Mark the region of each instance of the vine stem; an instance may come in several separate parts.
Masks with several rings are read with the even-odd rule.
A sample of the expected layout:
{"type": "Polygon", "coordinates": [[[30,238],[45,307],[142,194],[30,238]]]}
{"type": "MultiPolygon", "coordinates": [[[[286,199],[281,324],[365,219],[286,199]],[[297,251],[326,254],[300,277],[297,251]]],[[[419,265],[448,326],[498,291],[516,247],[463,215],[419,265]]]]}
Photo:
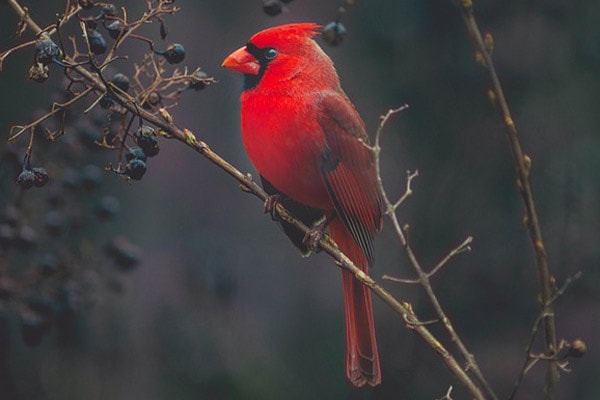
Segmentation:
{"type": "Polygon", "coordinates": [[[556,388],[559,378],[557,362],[553,358],[557,351],[557,340],[555,320],[552,303],[553,291],[552,277],[550,273],[546,252],[530,182],[531,158],[523,152],[519,139],[518,132],[491,56],[491,46],[493,42],[491,35],[486,35],[487,45],[481,33],[474,15],[472,0],[459,0],[458,5],[469,35],[477,51],[476,56],[486,68],[492,87],[492,98],[498,105],[513,158],[517,176],[517,183],[525,209],[526,216],[525,221],[535,257],[540,288],[541,308],[543,319],[545,342],[545,353],[549,357],[546,381],[546,399],[554,399],[556,388]]]}

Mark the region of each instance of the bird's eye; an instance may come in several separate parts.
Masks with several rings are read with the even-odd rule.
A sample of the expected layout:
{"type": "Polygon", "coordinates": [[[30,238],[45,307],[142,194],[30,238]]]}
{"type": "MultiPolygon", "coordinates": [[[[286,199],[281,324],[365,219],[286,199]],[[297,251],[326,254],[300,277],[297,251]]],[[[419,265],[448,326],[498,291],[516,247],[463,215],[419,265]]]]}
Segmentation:
{"type": "Polygon", "coordinates": [[[275,58],[278,54],[277,50],[273,48],[268,48],[264,50],[264,56],[267,60],[271,60],[275,58]]]}

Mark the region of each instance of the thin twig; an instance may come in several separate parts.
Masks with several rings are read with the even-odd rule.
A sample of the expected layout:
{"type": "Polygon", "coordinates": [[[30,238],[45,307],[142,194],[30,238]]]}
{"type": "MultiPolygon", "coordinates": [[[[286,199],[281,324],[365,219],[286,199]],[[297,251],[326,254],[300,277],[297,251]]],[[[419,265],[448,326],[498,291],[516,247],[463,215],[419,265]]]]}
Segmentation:
{"type": "MultiPolygon", "coordinates": [[[[490,397],[495,400],[497,397],[481,371],[474,357],[468,350],[459,336],[456,332],[450,320],[447,316],[436,295],[430,282],[430,275],[425,273],[413,250],[408,238],[407,231],[402,229],[396,213],[397,207],[401,202],[400,200],[393,205],[386,193],[381,175],[380,164],[380,138],[384,129],[385,125],[391,116],[405,109],[405,106],[395,110],[389,110],[382,118],[376,133],[375,143],[373,147],[373,151],[375,155],[375,160],[378,184],[386,207],[386,211],[392,223],[393,227],[401,245],[405,250],[411,265],[417,274],[419,283],[423,286],[430,301],[449,335],[467,362],[466,371],[471,370],[485,389],[490,397]]],[[[431,272],[438,270],[457,254],[465,250],[472,239],[468,238],[464,242],[448,254],[431,272]]],[[[415,175],[408,174],[407,193],[413,193],[410,189],[410,181],[415,175]]],[[[406,193],[401,198],[402,202],[408,196],[406,193]]],[[[469,382],[475,385],[472,381],[469,376],[469,382]]]]}
{"type": "Polygon", "coordinates": [[[450,386],[447,391],[445,395],[441,398],[435,400],[453,400],[451,396],[453,390],[453,386],[450,386]]]}
{"type": "MultiPolygon", "coordinates": [[[[557,353],[557,339],[554,315],[550,299],[553,295],[553,287],[543,239],[530,182],[531,159],[523,151],[518,136],[517,129],[506,99],[492,60],[490,45],[486,45],[474,16],[472,0],[458,0],[461,15],[477,52],[477,57],[485,67],[492,85],[492,90],[501,114],[517,173],[517,181],[526,212],[526,224],[536,261],[541,294],[541,306],[544,317],[545,348],[546,354],[550,356],[557,353]]],[[[546,399],[555,399],[555,391],[559,376],[556,362],[550,361],[548,365],[546,388],[546,399]]],[[[492,37],[487,35],[489,43],[492,37]]]]}
{"type": "MultiPolygon", "coordinates": [[[[430,278],[436,274],[443,267],[449,262],[452,258],[461,253],[470,251],[471,249],[469,245],[472,243],[473,239],[470,235],[459,245],[448,253],[431,271],[426,273],[425,275],[430,278]]],[[[421,283],[421,279],[404,279],[386,275],[381,278],[387,280],[400,283],[417,284],[421,283]]]]}
{"type": "MultiPolygon", "coordinates": [[[[538,333],[539,327],[545,317],[544,310],[542,310],[536,318],[533,324],[528,342],[525,348],[525,359],[516,380],[508,400],[512,400],[514,399],[523,380],[526,374],[541,358],[532,356],[532,349],[538,333]]],[[[550,300],[552,303],[558,299],[574,281],[580,278],[582,274],[580,270],[574,275],[566,279],[562,286],[556,291],[554,296],[550,300]]]]}

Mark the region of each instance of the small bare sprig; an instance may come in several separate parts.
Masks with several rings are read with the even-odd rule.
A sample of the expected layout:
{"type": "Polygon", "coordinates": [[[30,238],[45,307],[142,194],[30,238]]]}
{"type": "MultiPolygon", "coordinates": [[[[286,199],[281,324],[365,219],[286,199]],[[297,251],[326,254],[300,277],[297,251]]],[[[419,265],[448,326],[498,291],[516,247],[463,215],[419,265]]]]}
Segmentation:
{"type": "Polygon", "coordinates": [[[453,386],[450,386],[447,391],[445,395],[442,397],[435,400],[453,400],[451,396],[453,390],[453,386]]]}
{"type": "MultiPolygon", "coordinates": [[[[449,252],[433,269],[425,274],[428,278],[433,277],[440,270],[454,257],[462,253],[471,251],[470,245],[473,241],[473,237],[469,236],[460,244],[449,252]]],[[[381,278],[383,279],[399,283],[414,284],[419,284],[422,282],[418,279],[406,279],[385,275],[381,278]]]]}
{"type": "MultiPolygon", "coordinates": [[[[525,349],[526,357],[513,387],[509,400],[513,400],[517,394],[525,376],[532,367],[540,360],[551,361],[555,361],[560,369],[566,372],[565,367],[566,365],[558,362],[568,356],[569,353],[561,350],[567,349],[568,350],[566,342],[562,340],[559,344],[559,349],[554,355],[550,356],[546,354],[533,354],[533,346],[538,335],[540,326],[546,317],[545,310],[541,310],[533,324],[528,342],[525,349]]],[[[576,274],[568,278],[559,289],[557,289],[550,301],[552,303],[562,296],[569,286],[576,280],[582,276],[582,272],[577,272],[576,274]]]]}
{"type": "Polygon", "coordinates": [[[408,108],[406,105],[399,108],[390,110],[382,117],[376,133],[375,142],[372,148],[375,158],[378,184],[386,207],[386,213],[390,219],[396,234],[401,245],[404,249],[411,265],[419,278],[415,280],[404,280],[397,278],[392,279],[401,282],[418,283],[422,285],[439,318],[442,322],[449,336],[467,362],[464,375],[459,378],[466,387],[477,388],[479,395],[483,396],[477,384],[465,372],[472,371],[475,376],[492,399],[497,399],[497,397],[481,371],[472,353],[468,351],[461,338],[455,330],[451,321],[447,316],[438,299],[429,279],[454,257],[459,254],[470,250],[471,236],[451,251],[429,273],[425,272],[416,256],[409,239],[408,227],[402,227],[396,213],[398,207],[412,194],[411,181],[417,176],[417,172],[413,173],[407,172],[407,181],[405,193],[393,204],[386,192],[381,175],[381,137],[386,124],[392,116],[408,108]]]}

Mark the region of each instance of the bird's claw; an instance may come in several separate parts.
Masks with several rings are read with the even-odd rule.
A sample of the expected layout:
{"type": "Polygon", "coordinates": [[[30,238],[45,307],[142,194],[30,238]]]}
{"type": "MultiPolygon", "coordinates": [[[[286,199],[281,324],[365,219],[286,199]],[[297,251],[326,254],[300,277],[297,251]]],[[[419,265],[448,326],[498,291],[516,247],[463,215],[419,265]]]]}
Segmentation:
{"type": "Polygon", "coordinates": [[[263,206],[263,210],[265,214],[270,214],[271,218],[275,221],[279,219],[275,211],[275,210],[277,206],[280,202],[280,195],[278,194],[272,194],[274,195],[269,195],[266,199],[263,206]]]}
{"type": "Polygon", "coordinates": [[[319,244],[320,240],[324,237],[325,233],[324,232],[324,227],[320,226],[316,226],[307,231],[303,239],[303,244],[310,250],[316,253],[321,250],[319,244]]]}
{"type": "Polygon", "coordinates": [[[335,215],[327,214],[313,225],[306,233],[303,239],[303,243],[307,248],[316,253],[321,250],[319,243],[325,236],[325,231],[330,222],[335,218],[335,215]]]}

